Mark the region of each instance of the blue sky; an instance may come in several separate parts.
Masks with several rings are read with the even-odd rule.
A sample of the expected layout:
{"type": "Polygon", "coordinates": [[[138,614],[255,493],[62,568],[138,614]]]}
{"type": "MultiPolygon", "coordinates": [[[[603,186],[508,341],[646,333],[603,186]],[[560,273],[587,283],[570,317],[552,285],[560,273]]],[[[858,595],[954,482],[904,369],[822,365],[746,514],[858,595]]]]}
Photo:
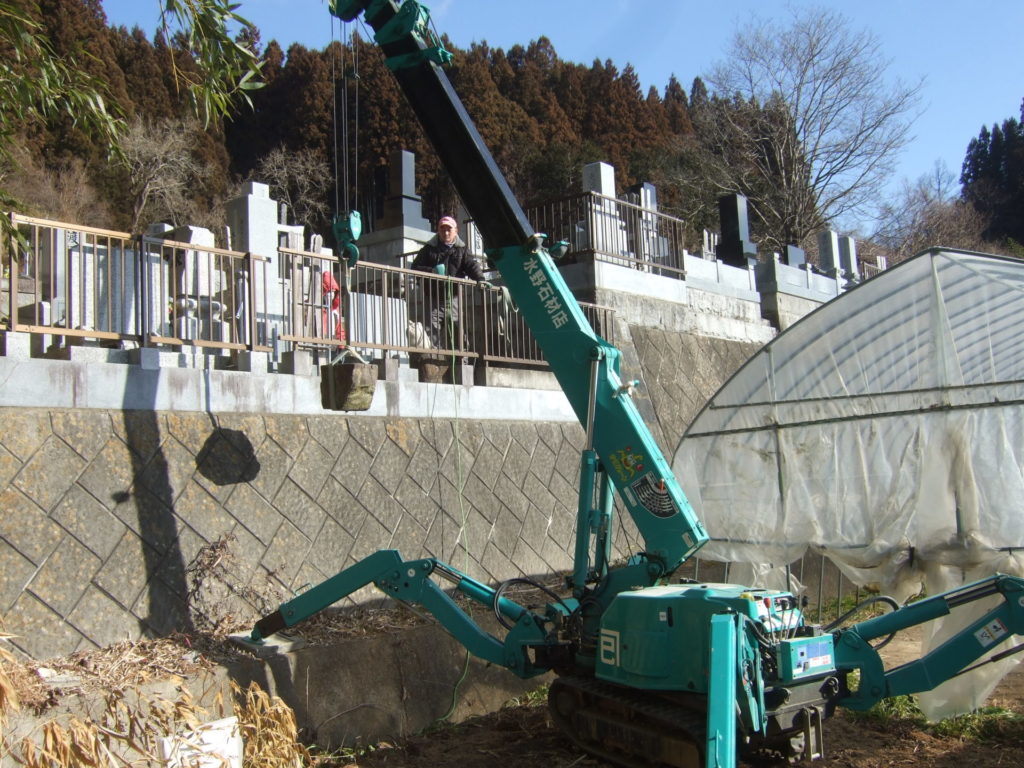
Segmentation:
{"type": "MultiPolygon", "coordinates": [[[[879,38],[893,78],[915,81],[924,75],[923,112],[914,125],[915,138],[904,154],[893,187],[903,178],[912,181],[929,172],[940,159],[958,177],[968,142],[986,125],[1019,116],[1024,90],[1024,63],[1019,42],[1024,23],[1024,0],[991,0],[985,4],[963,0],[828,0],[824,2],[751,0],[571,0],[426,0],[437,28],[462,49],[480,40],[502,49],[547,35],[561,59],[589,64],[595,59],[610,59],[620,68],[631,62],[646,89],[653,84],[661,91],[674,73],[687,91],[694,77],[705,74],[722,57],[739,24],[752,14],[784,23],[790,6],[817,5],[841,11],[856,29],[868,28],[879,38]]],[[[264,43],[275,38],[285,49],[291,41],[318,48],[348,33],[328,13],[326,0],[240,0],[239,13],[259,26],[264,43]]],[[[150,33],[157,27],[158,0],[102,0],[110,23],[141,26],[150,33]]]]}

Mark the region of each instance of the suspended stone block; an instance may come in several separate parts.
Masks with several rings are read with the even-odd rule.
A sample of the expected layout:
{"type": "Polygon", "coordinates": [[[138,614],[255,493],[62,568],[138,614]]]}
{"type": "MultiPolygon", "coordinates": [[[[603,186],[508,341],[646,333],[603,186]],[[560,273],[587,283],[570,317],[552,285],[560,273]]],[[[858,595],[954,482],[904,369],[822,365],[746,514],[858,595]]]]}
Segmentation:
{"type": "Polygon", "coordinates": [[[373,364],[340,362],[321,366],[321,396],[322,404],[325,409],[337,411],[367,411],[371,406],[379,369],[373,364]]]}

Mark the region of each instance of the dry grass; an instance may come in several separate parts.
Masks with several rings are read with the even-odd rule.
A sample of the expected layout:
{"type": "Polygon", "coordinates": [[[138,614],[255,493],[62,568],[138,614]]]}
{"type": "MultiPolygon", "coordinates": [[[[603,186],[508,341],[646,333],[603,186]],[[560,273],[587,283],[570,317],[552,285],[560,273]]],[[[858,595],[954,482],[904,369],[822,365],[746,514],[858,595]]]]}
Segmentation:
{"type": "Polygon", "coordinates": [[[195,728],[202,721],[205,711],[195,705],[187,689],[181,686],[177,698],[130,699],[121,691],[106,695],[104,709],[97,721],[72,717],[65,724],[52,719],[42,725],[42,739],[23,738],[17,745],[4,744],[5,750],[27,768],[62,768],[68,766],[81,766],[85,768],[124,768],[128,766],[161,764],[160,741],[162,737],[195,728]]]}
{"type": "MultiPolygon", "coordinates": [[[[159,743],[165,735],[186,733],[208,719],[207,710],[197,705],[182,679],[214,666],[208,658],[191,647],[184,636],[117,645],[47,661],[45,668],[34,662],[21,662],[0,643],[0,756],[7,756],[26,768],[123,768],[163,764],[159,743]],[[7,715],[24,708],[41,715],[67,693],[78,693],[104,702],[100,714],[92,719],[76,717],[54,718],[40,724],[34,737],[11,742],[6,731],[7,715]],[[141,685],[159,680],[175,682],[176,695],[172,698],[142,695],[141,685]],[[53,687],[51,673],[63,679],[62,687],[53,687]],[[41,668],[47,670],[48,680],[40,675],[41,668]]],[[[233,707],[245,744],[245,767],[302,768],[316,763],[299,739],[294,713],[282,700],[271,696],[254,683],[244,691],[232,683],[233,707]]],[[[215,702],[219,717],[225,716],[225,704],[219,696],[215,702]]],[[[10,636],[0,634],[0,642],[10,636]]]]}
{"type": "MultiPolygon", "coordinates": [[[[160,742],[165,736],[176,734],[186,736],[207,719],[207,711],[195,703],[189,690],[183,685],[178,685],[176,698],[147,697],[122,691],[111,692],[104,698],[104,709],[95,721],[73,717],[64,722],[53,720],[43,723],[39,737],[21,739],[17,744],[10,744],[6,736],[0,737],[2,752],[27,768],[65,768],[72,766],[87,768],[123,768],[163,764],[160,742]]],[[[314,760],[299,739],[294,712],[278,698],[270,696],[253,682],[245,692],[233,684],[234,710],[244,742],[244,767],[249,768],[303,768],[314,764],[314,760]]],[[[224,716],[223,703],[219,701],[220,716],[224,716]]]]}
{"type": "MultiPolygon", "coordinates": [[[[0,645],[0,733],[2,733],[6,724],[6,719],[9,712],[16,711],[20,708],[20,697],[18,693],[19,686],[9,673],[16,665],[15,657],[7,649],[0,645]]],[[[6,640],[12,636],[5,633],[0,633],[0,640],[6,640]]]]}
{"type": "Polygon", "coordinates": [[[56,704],[63,693],[103,694],[113,691],[122,691],[168,677],[188,677],[213,666],[212,662],[183,642],[184,638],[180,636],[135,642],[122,642],[106,648],[76,653],[41,663],[17,660],[0,646],[0,710],[6,710],[7,688],[13,700],[38,714],[56,704]],[[66,681],[57,686],[48,683],[46,678],[55,675],[66,681]]]}
{"type": "Polygon", "coordinates": [[[266,768],[302,768],[312,761],[311,755],[299,740],[294,711],[277,697],[271,697],[253,682],[244,692],[233,683],[232,688],[236,698],[235,712],[239,720],[245,745],[244,762],[246,766],[260,766],[266,768]]]}
{"type": "MultiPolygon", "coordinates": [[[[227,633],[251,628],[255,613],[273,611],[280,603],[272,573],[267,576],[266,584],[241,586],[229,536],[205,546],[187,568],[190,586],[188,603],[198,631],[193,635],[121,643],[44,662],[20,661],[4,645],[8,635],[0,634],[0,757],[9,756],[28,768],[80,766],[87,768],[115,768],[160,764],[159,741],[163,736],[189,730],[210,717],[196,704],[182,681],[246,654],[227,640],[227,633]],[[7,714],[21,709],[42,717],[68,694],[80,694],[101,705],[92,719],[53,716],[38,725],[33,738],[10,744],[6,727],[7,714]],[[173,680],[174,697],[144,696],[139,691],[150,682],[173,680]]],[[[238,719],[245,743],[245,766],[279,768],[338,765],[350,762],[344,753],[313,756],[299,740],[294,713],[285,703],[253,684],[245,691],[233,685],[233,710],[238,719]]],[[[323,612],[291,630],[311,645],[326,645],[347,639],[391,633],[434,620],[390,601],[381,607],[363,607],[323,612]]],[[[456,601],[472,613],[488,610],[455,594],[456,601]]],[[[530,603],[533,596],[517,592],[513,598],[530,603]]],[[[223,700],[214,705],[224,717],[223,700]]]]}

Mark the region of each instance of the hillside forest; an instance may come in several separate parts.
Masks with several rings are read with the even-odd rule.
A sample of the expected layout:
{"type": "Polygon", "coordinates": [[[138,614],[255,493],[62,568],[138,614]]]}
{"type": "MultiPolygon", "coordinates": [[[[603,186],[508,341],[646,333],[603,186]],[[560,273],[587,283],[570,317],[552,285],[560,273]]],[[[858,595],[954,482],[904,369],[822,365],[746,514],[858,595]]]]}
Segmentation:
{"type": "MultiPolygon", "coordinates": [[[[197,68],[184,39],[108,25],[100,0],[6,0],[33,20],[55,54],[104,85],[106,106],[121,123],[117,153],[66,112],[26,119],[6,141],[0,183],[24,213],[137,233],[156,221],[203,226],[223,232],[224,205],[248,179],[270,183],[273,196],[287,204],[293,222],[326,235],[334,212],[358,207],[370,229],[386,193],[386,161],[396,148],[416,153],[417,186],[428,220],[456,209],[454,192],[375,45],[357,32],[320,50],[263,40],[258,28],[245,26],[237,39],[259,58],[263,87],[250,92],[251,106],[240,102],[205,123],[198,119],[180,82],[197,68]]],[[[795,119],[800,106],[781,93],[743,93],[722,69],[684,85],[676,79],[644,93],[635,69],[605,60],[586,65],[561,60],[549,40],[543,37],[503,50],[479,42],[462,51],[445,41],[454,58],[447,73],[520,202],[529,205],[578,193],[583,164],[600,160],[614,165],[619,191],[642,181],[657,185],[660,210],[683,219],[695,246],[703,229],[718,230],[717,197],[729,191],[748,196],[754,238],[766,254],[792,243],[813,249],[813,235],[876,191],[866,186],[844,199],[847,208],[808,182],[821,159],[809,155],[795,119]],[[767,148],[773,140],[798,149],[789,157],[767,148]]],[[[865,245],[898,261],[923,245],[937,244],[1020,253],[1024,233],[1024,103],[1021,115],[982,129],[968,144],[960,177],[940,166],[881,207],[875,231],[856,233],[865,245]]],[[[878,148],[884,172],[908,136],[914,88],[895,94],[906,102],[878,148]]],[[[821,24],[820,34],[848,33],[826,12],[794,22],[821,24]]],[[[7,74],[32,79],[14,59],[7,74]]],[[[863,71],[867,84],[877,82],[877,73],[863,71]]]]}

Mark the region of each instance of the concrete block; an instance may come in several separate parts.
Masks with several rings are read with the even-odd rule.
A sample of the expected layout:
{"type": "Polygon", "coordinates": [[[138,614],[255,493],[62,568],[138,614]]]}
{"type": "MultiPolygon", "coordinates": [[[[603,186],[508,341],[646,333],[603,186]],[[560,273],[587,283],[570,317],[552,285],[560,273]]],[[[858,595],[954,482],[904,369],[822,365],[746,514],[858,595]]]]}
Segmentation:
{"type": "Polygon", "coordinates": [[[133,350],[129,350],[128,359],[129,364],[139,365],[143,370],[157,370],[161,368],[175,368],[184,367],[185,355],[180,352],[162,350],[154,347],[142,347],[133,350]]]}
{"type": "Polygon", "coordinates": [[[6,331],[0,335],[0,344],[3,356],[13,359],[30,359],[32,356],[32,334],[6,331]]]}
{"type": "Polygon", "coordinates": [[[34,595],[61,616],[66,616],[74,607],[85,591],[102,562],[86,548],[69,537],[43,563],[29,585],[34,595]]]}
{"type": "Polygon", "coordinates": [[[130,362],[129,350],[114,349],[94,346],[70,345],[59,347],[52,347],[47,354],[47,358],[87,364],[126,364],[130,362]]]}
{"type": "Polygon", "coordinates": [[[269,371],[269,357],[268,353],[264,352],[245,350],[237,351],[235,358],[235,369],[239,371],[261,373],[265,373],[269,371]]]}
{"type": "Polygon", "coordinates": [[[47,348],[51,345],[53,338],[50,334],[31,333],[33,334],[28,334],[30,347],[30,357],[37,358],[45,357],[47,348]]]}
{"type": "Polygon", "coordinates": [[[236,351],[232,350],[210,347],[201,347],[201,353],[192,352],[192,366],[206,370],[236,370],[236,351]]]}
{"type": "Polygon", "coordinates": [[[474,382],[480,386],[541,390],[560,391],[560,387],[554,375],[550,371],[544,370],[516,369],[478,364],[474,368],[474,382]]]}
{"type": "Polygon", "coordinates": [[[378,369],[378,380],[387,381],[398,381],[400,377],[400,372],[401,368],[399,359],[394,357],[387,357],[374,361],[378,369]]]}
{"type": "Polygon", "coordinates": [[[408,365],[400,365],[398,370],[397,381],[401,383],[419,382],[419,373],[417,369],[408,365]]]}
{"type": "Polygon", "coordinates": [[[294,350],[282,353],[279,368],[279,372],[287,374],[306,376],[313,376],[315,371],[313,361],[313,356],[311,352],[304,350],[294,350]]]}

